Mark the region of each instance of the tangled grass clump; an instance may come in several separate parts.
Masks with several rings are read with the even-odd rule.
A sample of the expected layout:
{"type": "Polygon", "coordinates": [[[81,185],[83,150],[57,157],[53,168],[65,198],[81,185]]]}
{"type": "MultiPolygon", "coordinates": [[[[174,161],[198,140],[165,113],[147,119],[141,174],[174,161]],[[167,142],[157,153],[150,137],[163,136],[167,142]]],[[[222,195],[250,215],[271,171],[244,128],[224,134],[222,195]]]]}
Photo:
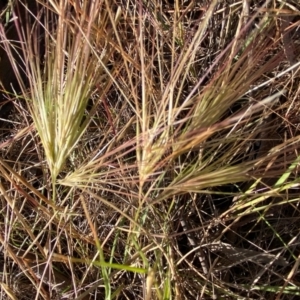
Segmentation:
{"type": "Polygon", "coordinates": [[[1,215],[1,298],[6,299],[288,299],[296,299],[299,295],[299,188],[299,134],[298,130],[299,92],[299,43],[300,5],[294,1],[268,1],[258,4],[254,1],[193,1],[129,1],[18,0],[1,7],[0,50],[0,74],[3,109],[8,113],[1,119],[0,167],[1,215]],[[5,68],[12,70],[5,77],[5,68]]]}

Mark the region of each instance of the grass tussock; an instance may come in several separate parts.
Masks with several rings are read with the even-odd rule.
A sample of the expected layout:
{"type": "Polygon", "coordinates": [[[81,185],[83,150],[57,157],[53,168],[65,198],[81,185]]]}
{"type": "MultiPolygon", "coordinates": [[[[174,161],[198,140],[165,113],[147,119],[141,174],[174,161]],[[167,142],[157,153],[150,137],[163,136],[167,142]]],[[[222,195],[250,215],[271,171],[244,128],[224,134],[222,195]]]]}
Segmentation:
{"type": "Polygon", "coordinates": [[[7,299],[297,299],[299,295],[299,174],[299,134],[298,130],[299,108],[299,41],[300,7],[296,1],[213,1],[207,2],[163,1],[32,1],[18,0],[1,6],[0,50],[1,110],[0,174],[1,210],[1,298],[7,299]]]}

